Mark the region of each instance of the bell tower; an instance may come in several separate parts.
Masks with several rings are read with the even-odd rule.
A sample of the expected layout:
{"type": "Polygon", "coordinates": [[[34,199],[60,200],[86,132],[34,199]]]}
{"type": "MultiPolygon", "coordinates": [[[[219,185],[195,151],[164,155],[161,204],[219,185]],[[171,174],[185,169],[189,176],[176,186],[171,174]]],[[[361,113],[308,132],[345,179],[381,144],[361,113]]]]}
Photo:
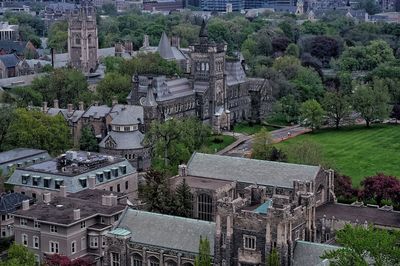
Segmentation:
{"type": "Polygon", "coordinates": [[[98,64],[97,49],[98,51],[98,38],[95,8],[93,4],[93,0],[80,0],[80,7],[75,9],[69,17],[68,26],[68,64],[72,67],[80,70],[86,74],[95,72],[97,68],[98,64]]]}

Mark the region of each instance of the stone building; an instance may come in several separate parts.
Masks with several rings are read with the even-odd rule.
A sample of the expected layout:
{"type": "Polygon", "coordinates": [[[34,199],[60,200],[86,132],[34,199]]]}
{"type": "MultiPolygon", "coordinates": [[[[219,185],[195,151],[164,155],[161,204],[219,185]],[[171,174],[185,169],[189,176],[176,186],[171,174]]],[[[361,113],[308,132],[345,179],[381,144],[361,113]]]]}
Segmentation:
{"type": "Polygon", "coordinates": [[[41,161],[34,164],[23,167],[17,167],[6,183],[14,186],[14,191],[24,194],[40,201],[44,201],[46,197],[54,197],[82,191],[88,188],[95,188],[124,193],[127,195],[130,200],[136,200],[138,191],[138,175],[136,169],[124,158],[116,157],[102,154],[78,151],[70,151],[54,159],[41,161]]]}
{"type": "Polygon", "coordinates": [[[93,189],[87,189],[80,192],[61,195],[54,198],[46,197],[45,201],[29,206],[29,202],[24,201],[22,208],[14,213],[14,218],[15,242],[26,247],[35,254],[36,260],[39,266],[48,255],[59,254],[67,256],[71,259],[83,258],[88,259],[95,265],[101,265],[100,259],[106,247],[106,239],[105,234],[119,218],[124,209],[128,198],[120,193],[93,189]]]}
{"type": "Polygon", "coordinates": [[[7,22],[1,22],[0,25],[0,39],[1,41],[6,40],[15,41],[19,40],[19,25],[14,25],[10,24],[7,22]]]}
{"type": "Polygon", "coordinates": [[[98,66],[98,58],[97,54],[98,46],[98,37],[96,19],[96,12],[92,2],[92,0],[82,0],[79,9],[74,10],[70,16],[68,23],[68,47],[69,65],[82,71],[87,74],[95,72],[98,66]]]}

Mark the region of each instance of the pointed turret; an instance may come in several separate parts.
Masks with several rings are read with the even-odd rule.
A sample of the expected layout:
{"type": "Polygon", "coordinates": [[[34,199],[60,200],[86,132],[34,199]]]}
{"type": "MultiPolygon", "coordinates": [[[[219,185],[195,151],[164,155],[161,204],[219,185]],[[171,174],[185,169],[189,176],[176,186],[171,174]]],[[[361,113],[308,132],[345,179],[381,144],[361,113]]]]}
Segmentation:
{"type": "Polygon", "coordinates": [[[142,106],[147,107],[156,107],[158,105],[155,99],[154,94],[152,78],[151,80],[150,78],[147,93],[147,95],[146,96],[141,103],[142,106]]]}
{"type": "Polygon", "coordinates": [[[200,31],[199,33],[200,43],[207,43],[208,41],[208,32],[207,25],[205,19],[203,19],[200,31]]]}
{"type": "Polygon", "coordinates": [[[157,49],[161,57],[165,59],[172,59],[174,58],[174,54],[171,47],[170,42],[165,32],[163,32],[157,49]]]}

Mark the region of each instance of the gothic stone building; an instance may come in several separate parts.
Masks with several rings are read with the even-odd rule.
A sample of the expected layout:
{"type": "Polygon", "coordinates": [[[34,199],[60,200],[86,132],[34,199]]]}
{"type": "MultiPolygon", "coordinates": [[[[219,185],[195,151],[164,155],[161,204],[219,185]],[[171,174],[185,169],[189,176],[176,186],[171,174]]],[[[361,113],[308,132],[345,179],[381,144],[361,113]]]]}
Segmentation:
{"type": "Polygon", "coordinates": [[[170,117],[196,116],[201,120],[209,124],[217,131],[230,128],[233,123],[248,120],[259,120],[265,117],[269,111],[273,97],[273,92],[266,89],[268,84],[264,79],[247,79],[241,60],[226,60],[226,45],[222,43],[217,44],[209,39],[206,25],[204,20],[199,35],[199,43],[194,45],[187,51],[172,46],[164,33],[157,49],[162,57],[168,60],[175,60],[178,64],[182,65],[181,57],[177,57],[178,52],[186,56],[184,62],[189,62],[189,66],[182,67],[190,71],[185,77],[176,77],[169,79],[163,76],[157,77],[134,76],[132,90],[128,98],[129,104],[142,105],[145,109],[145,120],[147,124],[154,119],[164,120],[170,117]]]}
{"type": "Polygon", "coordinates": [[[95,8],[92,4],[92,0],[82,0],[80,8],[73,11],[68,22],[68,49],[69,65],[80,70],[86,74],[94,72],[97,68],[98,64],[97,56],[98,44],[98,39],[95,8]]]}

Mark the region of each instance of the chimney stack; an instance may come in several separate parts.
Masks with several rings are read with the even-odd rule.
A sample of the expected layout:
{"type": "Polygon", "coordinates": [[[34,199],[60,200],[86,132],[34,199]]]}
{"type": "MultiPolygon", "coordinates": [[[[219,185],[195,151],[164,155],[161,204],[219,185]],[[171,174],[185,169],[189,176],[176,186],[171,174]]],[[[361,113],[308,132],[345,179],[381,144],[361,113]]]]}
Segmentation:
{"type": "Polygon", "coordinates": [[[79,109],[80,111],[84,111],[84,104],[81,100],[79,103],[79,109]]]}
{"type": "Polygon", "coordinates": [[[145,33],[143,40],[143,48],[148,48],[149,46],[149,36],[146,34],[145,33]]]}
{"type": "Polygon", "coordinates": [[[53,108],[59,109],[59,102],[56,98],[53,102],[53,108]]]}
{"type": "Polygon", "coordinates": [[[67,107],[68,113],[72,113],[73,111],[73,105],[71,104],[67,104],[67,107]]]}
{"type": "Polygon", "coordinates": [[[88,187],[89,189],[93,189],[95,188],[95,184],[96,180],[95,181],[95,176],[89,176],[88,181],[88,187]]]}
{"type": "Polygon", "coordinates": [[[66,197],[67,195],[66,186],[60,186],[60,196],[62,197],[66,197]]]}
{"type": "Polygon", "coordinates": [[[42,111],[46,113],[48,110],[48,104],[45,100],[45,102],[43,102],[43,110],[42,111]]]}
{"type": "Polygon", "coordinates": [[[186,176],[187,176],[187,166],[184,164],[182,164],[178,166],[178,172],[179,176],[183,177],[186,176]]]}
{"type": "Polygon", "coordinates": [[[80,209],[74,209],[73,212],[73,217],[74,221],[79,220],[81,219],[80,214],[80,209]]]}
{"type": "Polygon", "coordinates": [[[49,192],[47,192],[43,194],[43,202],[46,203],[50,203],[51,199],[51,193],[49,192]]]}
{"type": "Polygon", "coordinates": [[[22,201],[22,210],[25,210],[23,211],[28,210],[29,210],[29,200],[26,200],[22,201]]]}
{"type": "Polygon", "coordinates": [[[111,206],[117,206],[118,202],[118,198],[117,195],[110,194],[109,196],[110,198],[110,202],[111,206]]]}
{"type": "Polygon", "coordinates": [[[102,205],[105,206],[112,206],[111,203],[111,199],[109,195],[102,195],[102,205]]]}

